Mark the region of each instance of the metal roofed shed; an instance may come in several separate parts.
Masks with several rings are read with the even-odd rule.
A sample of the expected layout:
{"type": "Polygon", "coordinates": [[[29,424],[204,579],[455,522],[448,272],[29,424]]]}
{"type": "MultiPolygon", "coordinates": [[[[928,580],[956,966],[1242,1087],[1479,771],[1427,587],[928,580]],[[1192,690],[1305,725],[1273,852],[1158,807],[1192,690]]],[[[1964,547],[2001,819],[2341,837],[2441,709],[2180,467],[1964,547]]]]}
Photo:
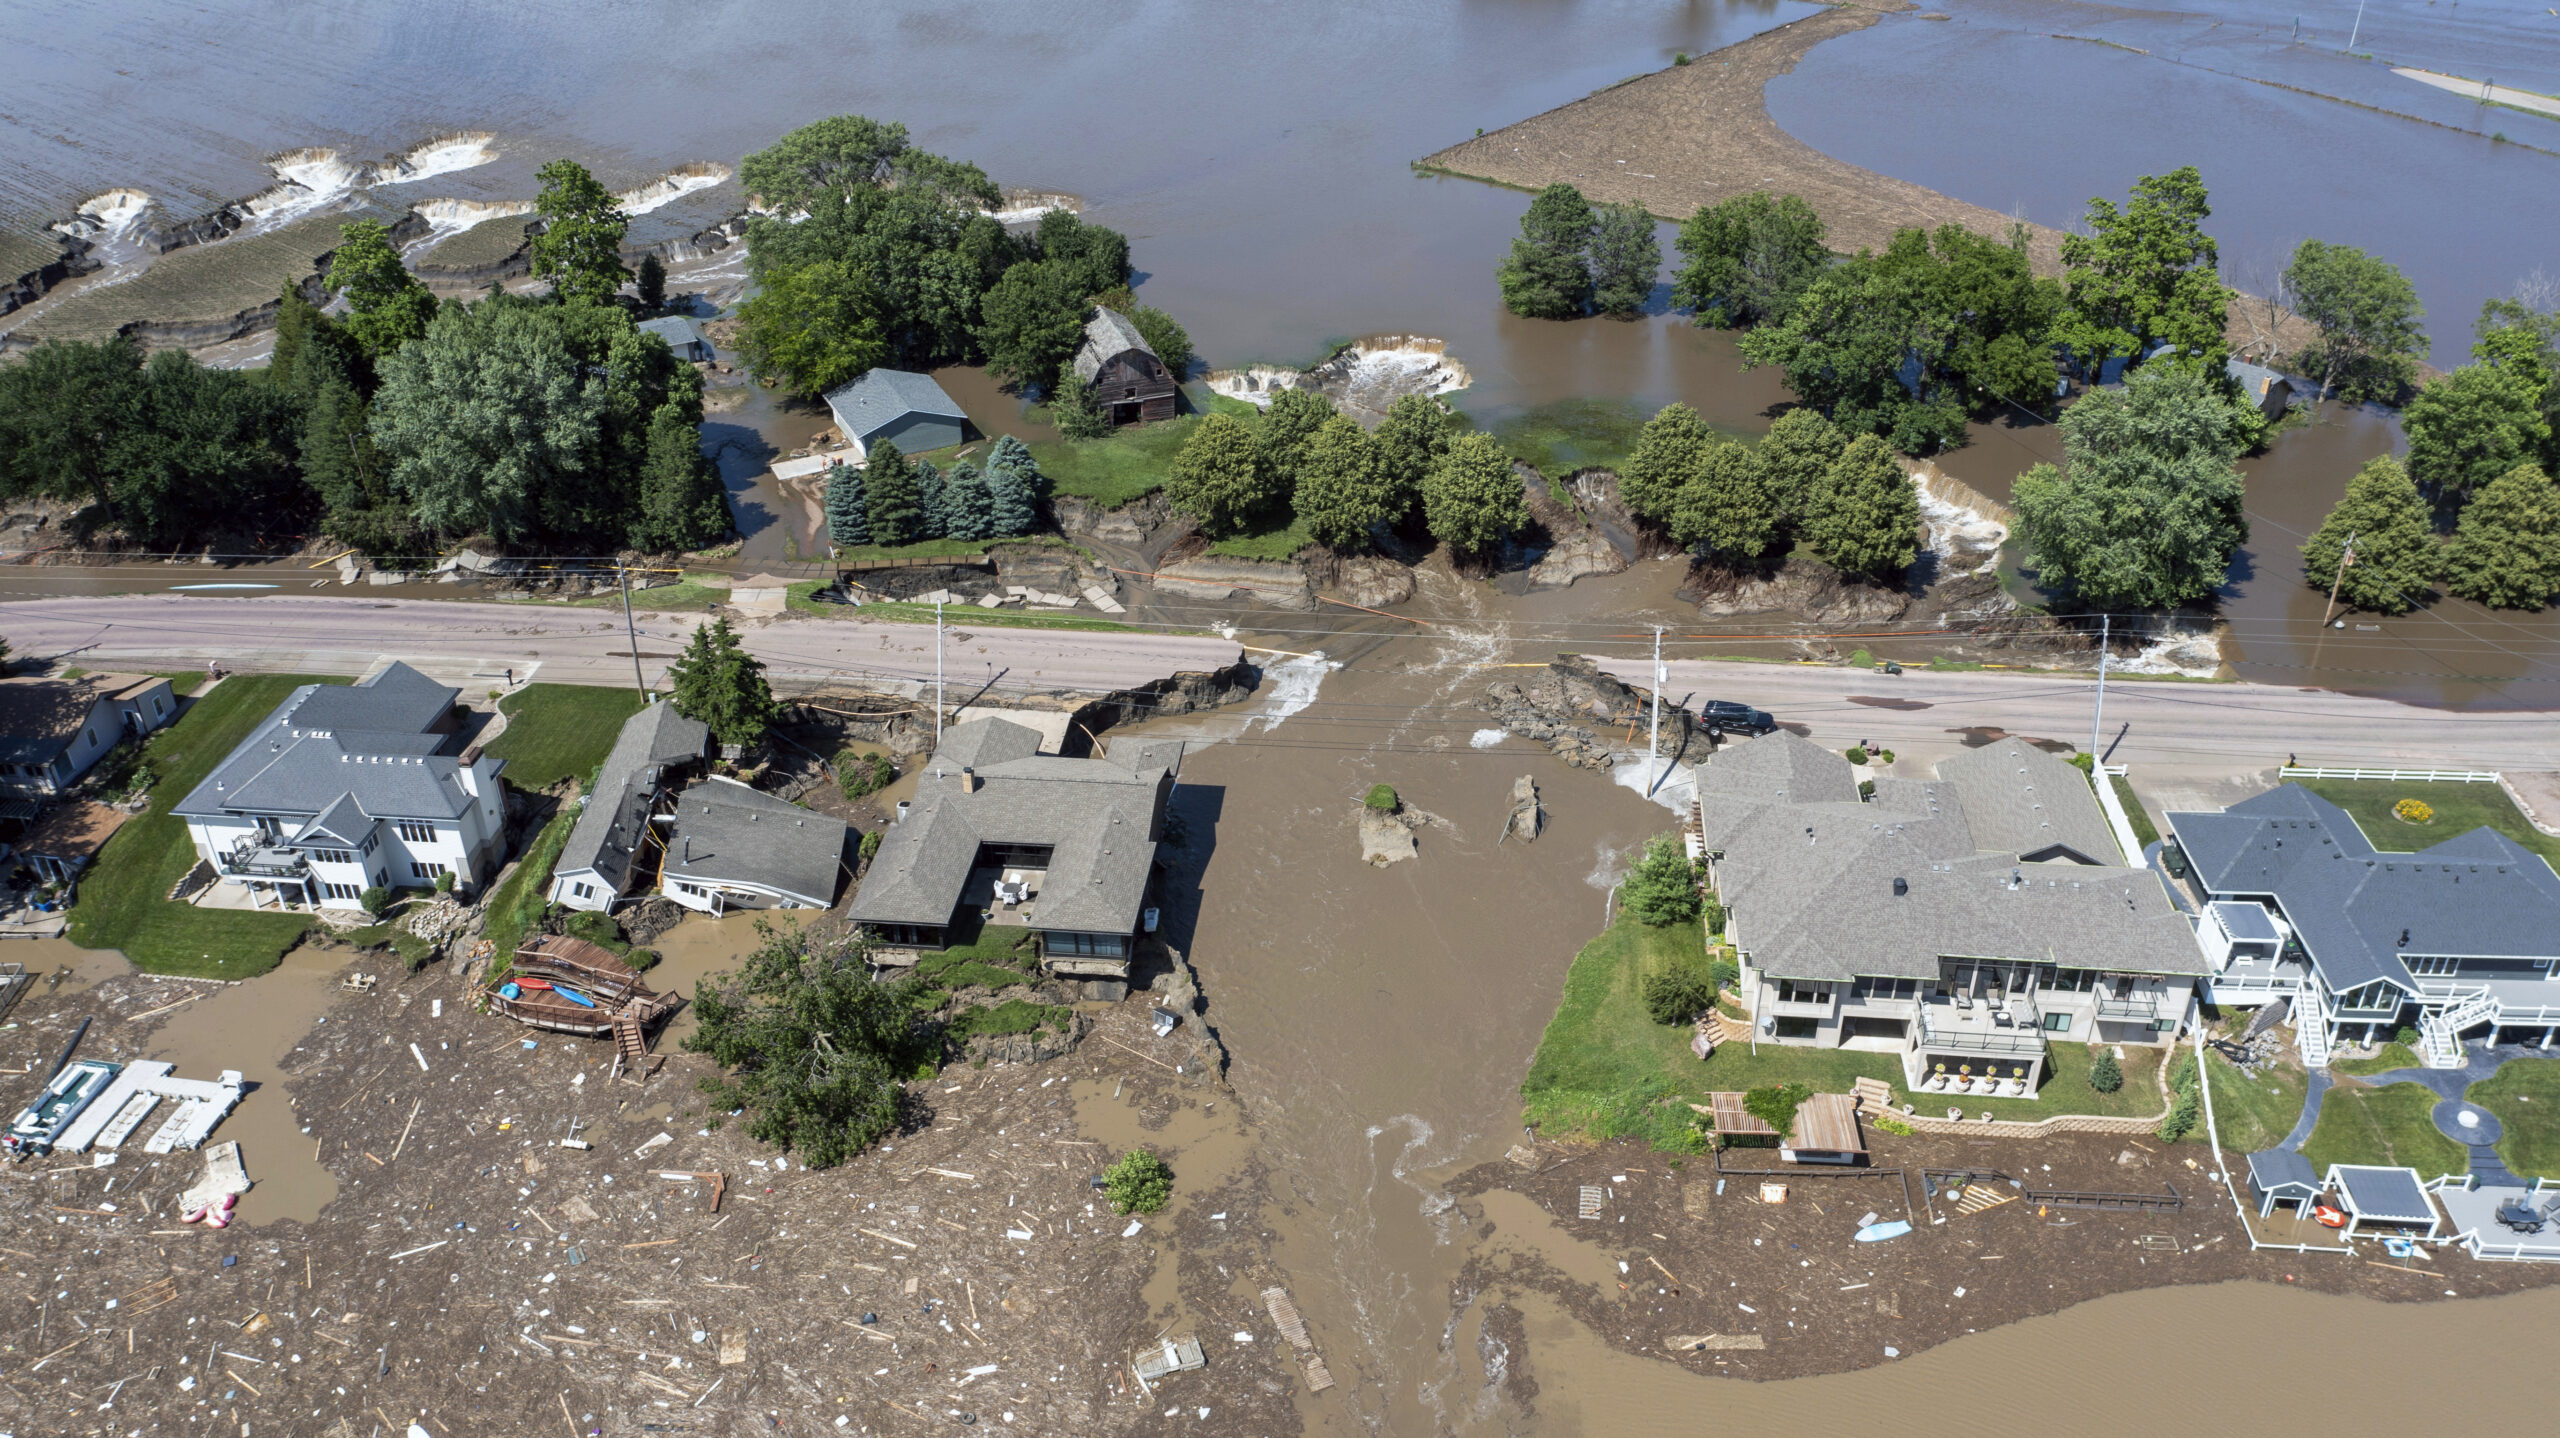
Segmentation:
{"type": "Polygon", "coordinates": [[[2251,1153],[2247,1158],[2250,1192],[2258,1201],[2258,1213],[2261,1218],[2269,1217],[2279,1204],[2289,1206],[2299,1217],[2324,1190],[2320,1177],[2309,1161],[2293,1150],[2278,1148],[2251,1153]]]}
{"type": "Polygon", "coordinates": [[[2326,1186],[2337,1193],[2349,1218],[2348,1233],[2355,1234],[2374,1228],[2389,1230],[2396,1236],[2435,1237],[2443,1218],[2429,1198],[2418,1172],[2411,1168],[2333,1164],[2327,1169],[2326,1186]]]}
{"type": "Polygon", "coordinates": [[[909,455],[956,446],[967,440],[968,416],[928,374],[876,368],[825,396],[842,434],[857,456],[867,458],[870,445],[884,439],[894,443],[901,452],[909,455]]]}

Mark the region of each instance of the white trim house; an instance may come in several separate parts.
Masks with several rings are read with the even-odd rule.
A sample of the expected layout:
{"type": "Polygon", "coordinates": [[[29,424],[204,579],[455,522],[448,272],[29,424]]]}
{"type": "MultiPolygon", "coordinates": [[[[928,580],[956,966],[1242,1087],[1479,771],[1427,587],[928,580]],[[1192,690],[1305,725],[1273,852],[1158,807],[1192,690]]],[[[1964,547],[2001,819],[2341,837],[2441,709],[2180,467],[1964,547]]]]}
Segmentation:
{"type": "Polygon", "coordinates": [[[468,749],[458,753],[457,689],[437,684],[405,664],[397,664],[356,685],[307,685],[297,689],[177,806],[200,858],[225,882],[242,886],[256,906],[358,908],[366,888],[431,888],[441,874],[452,874],[457,890],[471,891],[493,874],[504,858],[504,801],[499,775],[505,761],[468,749]]]}
{"type": "Polygon", "coordinates": [[[35,676],[0,678],[0,792],[49,796],[66,790],[122,741],[140,738],[167,723],[179,708],[168,679],[150,674],[88,674],[73,679],[35,676]]]}

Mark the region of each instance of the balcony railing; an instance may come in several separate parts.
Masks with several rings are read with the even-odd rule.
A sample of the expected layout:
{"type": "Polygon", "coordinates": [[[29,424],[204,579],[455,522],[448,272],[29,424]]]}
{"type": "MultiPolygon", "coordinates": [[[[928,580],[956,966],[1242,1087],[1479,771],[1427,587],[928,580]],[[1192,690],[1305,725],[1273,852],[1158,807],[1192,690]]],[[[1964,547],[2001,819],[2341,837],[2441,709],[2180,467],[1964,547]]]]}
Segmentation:
{"type": "Polygon", "coordinates": [[[308,861],[303,855],[291,851],[262,848],[253,849],[244,845],[217,856],[216,869],[225,876],[299,879],[308,878],[310,871],[308,861]]]}
{"type": "Polygon", "coordinates": [[[1971,1023],[1956,1025],[1935,1021],[1925,1010],[1921,1017],[1921,1046],[1934,1049],[2004,1055],[2040,1055],[2044,1047],[2039,1015],[2030,1010],[2015,1011],[2015,1029],[2004,1029],[1971,1023]]]}
{"type": "Polygon", "coordinates": [[[2128,998],[2099,995],[2095,1001],[2095,1010],[2098,1017],[2105,1020],[2124,1021],[2151,1021],[2161,1016],[2159,997],[2156,993],[2142,993],[2128,998]]]}

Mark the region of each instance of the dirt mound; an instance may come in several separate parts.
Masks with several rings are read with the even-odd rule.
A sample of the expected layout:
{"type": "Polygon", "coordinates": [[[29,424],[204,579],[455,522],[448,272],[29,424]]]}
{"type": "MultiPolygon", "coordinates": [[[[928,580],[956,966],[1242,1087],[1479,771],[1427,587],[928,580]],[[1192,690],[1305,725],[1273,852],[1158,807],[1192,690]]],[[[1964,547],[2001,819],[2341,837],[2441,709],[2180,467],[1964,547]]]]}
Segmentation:
{"type": "Polygon", "coordinates": [[[1712,618],[1780,612],[1814,623],[1868,623],[1900,619],[1913,605],[1910,593],[1847,576],[1809,557],[1794,557],[1769,570],[1733,568],[1710,561],[1695,560],[1675,597],[1698,605],[1700,615],[1712,618]]]}

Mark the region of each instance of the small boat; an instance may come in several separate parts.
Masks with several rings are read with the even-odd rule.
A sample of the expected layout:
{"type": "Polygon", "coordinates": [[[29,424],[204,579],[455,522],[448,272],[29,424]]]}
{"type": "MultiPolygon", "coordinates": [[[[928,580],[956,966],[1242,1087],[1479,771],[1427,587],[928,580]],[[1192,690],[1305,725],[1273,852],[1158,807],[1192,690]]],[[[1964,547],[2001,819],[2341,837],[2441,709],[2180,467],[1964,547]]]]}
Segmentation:
{"type": "Polygon", "coordinates": [[[554,987],[549,981],[538,978],[524,978],[516,981],[521,989],[540,991],[549,990],[554,987]]]}
{"type": "Polygon", "coordinates": [[[14,1157],[40,1156],[51,1152],[55,1142],[105,1090],[121,1070],[122,1064],[92,1059],[65,1065],[15,1120],[6,1134],[0,1136],[0,1144],[14,1157]]]}
{"type": "Polygon", "coordinates": [[[1868,1243],[1884,1241],[1905,1235],[1912,1231],[1912,1225],[1903,1219],[1863,1226],[1855,1234],[1856,1241],[1868,1243]]]}

